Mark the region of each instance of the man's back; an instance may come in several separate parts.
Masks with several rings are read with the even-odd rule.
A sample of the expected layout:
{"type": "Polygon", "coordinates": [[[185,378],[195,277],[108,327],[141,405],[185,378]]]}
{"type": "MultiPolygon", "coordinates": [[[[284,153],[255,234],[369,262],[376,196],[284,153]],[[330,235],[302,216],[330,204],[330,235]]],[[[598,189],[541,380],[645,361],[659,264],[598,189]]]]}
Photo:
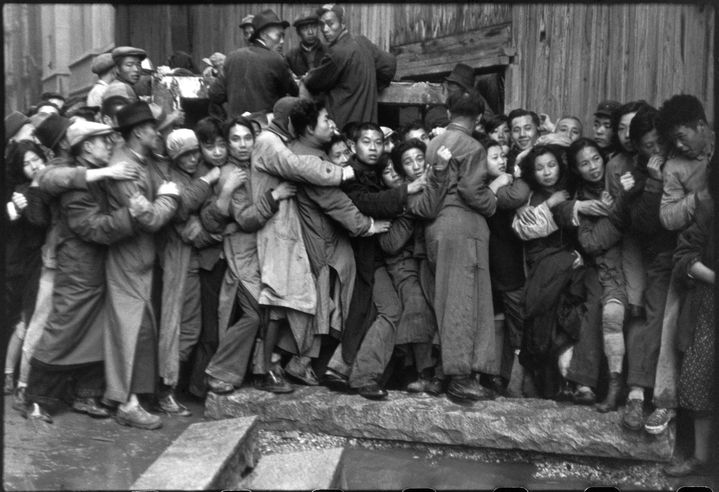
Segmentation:
{"type": "Polygon", "coordinates": [[[298,88],[291,76],[290,69],[283,57],[258,43],[236,50],[229,54],[224,65],[224,74],[217,79],[210,88],[209,95],[210,101],[221,104],[227,100],[228,106],[227,113],[230,118],[236,117],[245,112],[253,112],[260,111],[271,112],[275,102],[285,95],[298,95],[298,88]]]}
{"type": "Polygon", "coordinates": [[[382,51],[367,39],[362,36],[352,36],[345,32],[337,41],[328,48],[327,54],[319,66],[309,72],[304,82],[310,92],[327,92],[329,106],[333,119],[340,128],[350,122],[377,122],[377,104],[378,88],[390,83],[396,68],[396,62],[393,56],[382,51]]]}

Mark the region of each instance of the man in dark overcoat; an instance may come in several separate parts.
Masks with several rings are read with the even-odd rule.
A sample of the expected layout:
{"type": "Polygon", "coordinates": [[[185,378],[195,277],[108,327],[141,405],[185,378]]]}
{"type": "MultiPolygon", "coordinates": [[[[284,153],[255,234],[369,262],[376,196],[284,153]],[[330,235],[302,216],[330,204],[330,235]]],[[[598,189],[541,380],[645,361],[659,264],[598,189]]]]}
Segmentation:
{"type": "Polygon", "coordinates": [[[320,19],[322,33],[328,45],[326,54],[317,67],[309,71],[302,79],[304,85],[311,94],[326,93],[330,115],[340,129],[350,122],[378,122],[378,111],[377,107],[378,91],[389,85],[396,72],[396,60],[394,56],[381,50],[366,37],[350,35],[344,23],[344,8],[330,3],[318,9],[317,14],[320,19]]]}
{"type": "Polygon", "coordinates": [[[254,31],[251,38],[251,45],[234,51],[228,55],[225,62],[224,71],[209,88],[209,97],[211,105],[221,105],[227,101],[226,115],[231,119],[240,116],[244,113],[262,111],[271,113],[275,102],[285,95],[297,96],[298,88],[292,77],[290,69],[281,53],[284,42],[284,30],[289,26],[288,22],[280,20],[273,10],[268,9],[255,16],[252,21],[254,31]]]}

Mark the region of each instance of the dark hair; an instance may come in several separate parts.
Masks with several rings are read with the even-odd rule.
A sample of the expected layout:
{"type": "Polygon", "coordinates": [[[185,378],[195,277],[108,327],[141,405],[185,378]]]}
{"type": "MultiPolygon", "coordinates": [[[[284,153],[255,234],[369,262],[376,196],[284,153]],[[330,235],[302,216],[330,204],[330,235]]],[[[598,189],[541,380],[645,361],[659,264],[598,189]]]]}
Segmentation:
{"type": "Polygon", "coordinates": [[[225,138],[223,131],[221,122],[216,118],[209,116],[199,120],[195,126],[194,131],[197,136],[198,140],[201,144],[214,144],[217,137],[225,138]]]}
{"type": "Polygon", "coordinates": [[[384,141],[384,135],[381,129],[377,124],[370,122],[365,122],[360,124],[355,128],[354,133],[353,141],[357,142],[360,138],[363,132],[368,131],[375,131],[379,133],[382,138],[383,143],[384,141]]]}
{"type": "Polygon", "coordinates": [[[341,134],[333,134],[330,140],[324,147],[326,152],[329,153],[334,145],[338,143],[344,143],[349,149],[349,145],[345,136],[341,134]]]}
{"type": "Polygon", "coordinates": [[[399,144],[398,146],[393,149],[391,155],[393,166],[398,175],[405,177],[406,175],[401,163],[403,154],[408,150],[415,148],[420,150],[424,155],[426,152],[426,146],[420,139],[413,138],[399,144]]]}
{"type": "Polygon", "coordinates": [[[356,141],[357,138],[355,134],[360,123],[355,121],[346,123],[342,129],[342,133],[348,140],[356,141]]]}
{"type": "MultiPolygon", "coordinates": [[[[377,164],[374,169],[377,177],[380,182],[382,182],[382,177],[384,170],[389,162],[397,173],[397,168],[394,160],[389,153],[383,152],[378,159],[377,164]]],[[[404,174],[401,175],[404,176],[404,174]]]]}
{"type": "Polygon", "coordinates": [[[301,98],[291,107],[289,114],[289,118],[292,125],[297,136],[303,135],[306,132],[308,128],[315,128],[318,122],[319,114],[325,107],[323,103],[314,101],[310,99],[301,98]]]}
{"type": "Polygon", "coordinates": [[[11,194],[15,187],[29,181],[27,177],[24,173],[24,157],[27,150],[36,153],[44,162],[48,162],[46,156],[40,145],[31,140],[21,140],[11,143],[8,147],[8,153],[6,173],[8,184],[7,190],[11,194]]]}
{"type": "Polygon", "coordinates": [[[176,51],[172,53],[168,59],[168,66],[172,69],[184,69],[194,74],[199,73],[195,66],[191,56],[187,53],[183,51],[176,51]]]}
{"type": "Polygon", "coordinates": [[[465,91],[454,92],[449,95],[446,102],[446,108],[450,111],[451,117],[462,116],[474,118],[483,113],[485,108],[484,103],[480,94],[476,89],[465,91]]]}
{"type": "Polygon", "coordinates": [[[630,139],[636,148],[638,148],[641,138],[653,130],[657,129],[657,127],[659,116],[659,111],[655,108],[647,104],[641,107],[637,112],[630,124],[630,139]]]}
{"type": "Polygon", "coordinates": [[[407,139],[407,135],[412,131],[419,130],[427,131],[423,122],[419,120],[415,120],[400,129],[399,134],[399,138],[401,142],[407,139]]]}
{"type": "Polygon", "coordinates": [[[256,138],[255,131],[252,124],[251,120],[245,117],[239,116],[229,120],[223,125],[223,129],[222,134],[227,142],[229,143],[230,140],[229,135],[231,129],[236,125],[240,125],[245,127],[249,129],[253,137],[253,139],[256,138]]]}
{"type": "MultiPolygon", "coordinates": [[[[581,137],[570,145],[567,150],[568,163],[571,171],[575,172],[578,166],[578,162],[576,157],[579,152],[585,148],[593,148],[601,155],[601,150],[596,142],[592,139],[585,137],[581,137]]],[[[602,155],[603,161],[604,159],[602,155]]]]}
{"type": "Polygon", "coordinates": [[[521,108],[519,108],[511,111],[507,117],[510,128],[511,129],[512,120],[516,118],[527,116],[531,117],[532,121],[537,128],[538,129],[540,125],[540,121],[538,115],[533,111],[526,110],[521,108]]]}
{"type": "Polygon", "coordinates": [[[642,107],[649,104],[646,101],[642,100],[628,102],[622,105],[612,114],[611,122],[613,133],[613,140],[612,145],[616,148],[621,148],[618,135],[618,130],[621,118],[627,114],[636,112],[642,107]]]}
{"type": "Polygon", "coordinates": [[[666,140],[671,141],[671,133],[674,128],[686,125],[695,128],[698,122],[707,122],[707,120],[703,106],[699,100],[693,95],[680,94],[676,95],[665,101],[659,109],[658,130],[666,140]]]}
{"type": "Polygon", "coordinates": [[[47,106],[55,108],[58,112],[59,115],[61,113],[61,109],[54,103],[49,101],[50,100],[43,100],[37,104],[34,110],[35,114],[39,113],[41,108],[47,106]]]}
{"type": "Polygon", "coordinates": [[[490,116],[487,120],[484,125],[486,134],[492,133],[496,129],[503,124],[509,125],[509,118],[503,114],[496,115],[490,116]]]}
{"type": "Polygon", "coordinates": [[[101,110],[101,114],[109,116],[112,118],[114,118],[117,112],[122,108],[130,103],[128,99],[119,95],[111,96],[106,99],[102,100],[101,110]]]}
{"type": "Polygon", "coordinates": [[[566,177],[566,166],[558,149],[548,145],[537,145],[532,148],[526,157],[522,160],[520,165],[522,173],[522,177],[532,190],[536,190],[541,187],[536,179],[534,167],[535,161],[537,157],[547,154],[554,156],[558,163],[559,169],[559,178],[557,183],[561,186],[566,177]]]}
{"type": "Polygon", "coordinates": [[[485,150],[487,150],[492,147],[497,146],[501,146],[501,144],[491,137],[489,135],[483,134],[477,139],[482,146],[483,146],[485,150]]]}

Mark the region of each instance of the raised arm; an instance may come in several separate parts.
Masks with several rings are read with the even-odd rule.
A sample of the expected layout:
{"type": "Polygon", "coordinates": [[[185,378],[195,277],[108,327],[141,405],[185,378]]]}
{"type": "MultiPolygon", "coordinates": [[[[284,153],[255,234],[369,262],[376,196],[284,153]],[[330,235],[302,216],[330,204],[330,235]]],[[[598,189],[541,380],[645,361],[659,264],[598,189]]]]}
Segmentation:
{"type": "Polygon", "coordinates": [[[328,215],[340,224],[353,236],[359,236],[365,234],[369,229],[372,222],[370,218],[363,214],[359,210],[352,201],[341,189],[334,187],[318,187],[307,185],[303,188],[308,197],[313,201],[328,215]]]}
{"type": "Polygon", "coordinates": [[[108,213],[103,212],[95,199],[89,191],[71,191],[63,194],[60,199],[61,204],[67,219],[68,227],[85,241],[108,245],[133,235],[133,222],[129,211],[127,207],[120,208],[108,213]]]}

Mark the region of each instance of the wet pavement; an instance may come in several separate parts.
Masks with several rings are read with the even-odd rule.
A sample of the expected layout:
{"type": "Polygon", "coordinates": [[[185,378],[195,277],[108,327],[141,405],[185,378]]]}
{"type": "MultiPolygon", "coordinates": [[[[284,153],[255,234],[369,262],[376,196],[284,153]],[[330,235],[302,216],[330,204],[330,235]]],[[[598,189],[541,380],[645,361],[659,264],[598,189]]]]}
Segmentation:
{"type": "Polygon", "coordinates": [[[76,413],[66,408],[53,415],[54,422],[50,424],[25,420],[11,408],[12,399],[8,395],[4,399],[4,447],[3,490],[128,490],[132,484],[150,465],[190,424],[204,420],[202,403],[183,401],[193,412],[193,416],[185,418],[163,417],[163,427],[158,430],[141,430],[119,425],[112,419],[93,419],[85,415],[76,413]]]}

